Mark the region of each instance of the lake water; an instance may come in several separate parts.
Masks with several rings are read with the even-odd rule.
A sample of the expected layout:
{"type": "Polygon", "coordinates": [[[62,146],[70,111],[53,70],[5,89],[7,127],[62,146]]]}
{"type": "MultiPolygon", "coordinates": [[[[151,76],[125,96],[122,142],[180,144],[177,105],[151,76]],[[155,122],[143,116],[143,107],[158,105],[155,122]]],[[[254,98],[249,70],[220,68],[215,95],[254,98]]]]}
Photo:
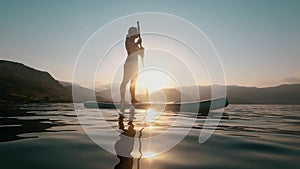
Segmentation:
{"type": "MultiPolygon", "coordinates": [[[[74,112],[74,104],[33,104],[20,106],[20,110],[1,110],[0,119],[0,169],[7,169],[32,168],[55,169],[108,169],[119,168],[128,169],[132,168],[151,169],[181,169],[218,168],[230,169],[239,168],[300,168],[300,105],[229,105],[221,116],[217,113],[212,113],[207,116],[198,116],[187,135],[174,147],[163,153],[156,155],[161,149],[159,145],[163,144],[164,140],[154,143],[149,149],[141,148],[142,144],[134,143],[133,148],[127,147],[132,150],[131,155],[139,158],[123,158],[107,151],[95,143],[99,141],[106,147],[117,148],[123,134],[138,139],[143,132],[142,137],[147,138],[162,134],[173,124],[178,116],[178,112],[168,112],[153,116],[153,112],[138,111],[132,116],[126,113],[124,118],[119,116],[115,110],[102,110],[103,117],[97,115],[98,110],[84,109],[82,104],[75,104],[76,109],[80,111],[78,115],[74,112]],[[206,118],[220,118],[221,121],[211,137],[204,143],[198,142],[200,132],[206,118]],[[84,130],[88,130],[92,134],[98,133],[96,141],[91,139],[84,130]],[[97,126],[105,121],[111,127],[97,126]],[[117,136],[118,140],[109,140],[117,136]],[[80,115],[81,123],[77,120],[80,115]]],[[[186,123],[182,123],[173,127],[170,137],[178,135],[190,125],[189,121],[193,121],[195,115],[186,112],[183,117],[186,123]]]]}

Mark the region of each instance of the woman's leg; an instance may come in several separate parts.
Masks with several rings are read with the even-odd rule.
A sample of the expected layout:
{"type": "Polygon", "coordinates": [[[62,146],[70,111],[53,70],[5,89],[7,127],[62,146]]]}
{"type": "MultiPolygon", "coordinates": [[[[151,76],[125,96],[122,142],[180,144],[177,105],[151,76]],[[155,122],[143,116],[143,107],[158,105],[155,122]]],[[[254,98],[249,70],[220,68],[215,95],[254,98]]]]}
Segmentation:
{"type": "Polygon", "coordinates": [[[131,80],[130,85],[130,89],[131,99],[131,103],[135,103],[139,101],[136,100],[135,93],[135,88],[137,80],[137,73],[131,80]]]}
{"type": "Polygon", "coordinates": [[[119,102],[124,103],[125,101],[125,97],[126,87],[131,78],[132,77],[128,74],[131,72],[128,72],[126,64],[124,66],[124,71],[123,78],[122,82],[120,86],[120,91],[121,101],[119,102]]]}

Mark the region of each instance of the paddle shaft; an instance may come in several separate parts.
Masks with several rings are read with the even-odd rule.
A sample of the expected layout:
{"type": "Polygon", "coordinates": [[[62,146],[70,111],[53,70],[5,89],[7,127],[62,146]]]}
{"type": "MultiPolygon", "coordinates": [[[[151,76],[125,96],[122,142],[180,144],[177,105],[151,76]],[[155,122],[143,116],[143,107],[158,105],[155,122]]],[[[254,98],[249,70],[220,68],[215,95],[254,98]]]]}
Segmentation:
{"type": "MultiPolygon", "coordinates": [[[[141,39],[140,30],[140,26],[139,21],[137,21],[138,35],[139,39],[141,39]]],[[[144,69],[144,59],[142,56],[142,63],[144,69]]],[[[142,47],[142,43],[139,44],[140,48],[144,48],[142,47]]]]}
{"type": "MultiPolygon", "coordinates": [[[[139,21],[137,21],[138,35],[138,36],[141,40],[140,30],[140,26],[139,21]]],[[[147,85],[145,83],[146,93],[147,101],[149,101],[149,94],[147,85]]],[[[142,67],[144,70],[144,57],[142,57],[142,67]]],[[[142,47],[142,43],[139,44],[140,48],[144,48],[142,47]]]]}

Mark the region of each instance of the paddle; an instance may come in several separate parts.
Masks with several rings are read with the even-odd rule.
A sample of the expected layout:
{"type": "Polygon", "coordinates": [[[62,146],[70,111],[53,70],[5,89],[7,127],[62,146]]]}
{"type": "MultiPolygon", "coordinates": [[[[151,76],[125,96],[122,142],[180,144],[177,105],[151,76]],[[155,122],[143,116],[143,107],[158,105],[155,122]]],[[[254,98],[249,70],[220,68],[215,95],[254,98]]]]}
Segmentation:
{"type": "Polygon", "coordinates": [[[137,169],[140,169],[140,161],[142,157],[142,141],[141,143],[142,131],[144,130],[144,126],[140,131],[139,138],[138,136],[139,144],[139,151],[140,155],[138,159],[137,160],[137,169]]]}
{"type": "MultiPolygon", "coordinates": [[[[140,30],[140,26],[139,21],[137,21],[138,35],[139,39],[141,39],[140,30]]],[[[142,61],[143,67],[144,69],[144,57],[142,57],[142,61]]],[[[140,48],[144,48],[142,46],[142,41],[139,45],[140,48]]]]}
{"type": "MultiPolygon", "coordinates": [[[[149,94],[147,84],[145,84],[146,92],[146,97],[148,103],[149,101],[149,94]]],[[[138,36],[141,40],[140,30],[140,26],[139,21],[137,21],[138,35],[138,36]]],[[[142,58],[142,67],[144,70],[144,55],[142,58]]],[[[142,43],[140,43],[139,46],[140,48],[144,48],[142,46],[142,43]]]]}

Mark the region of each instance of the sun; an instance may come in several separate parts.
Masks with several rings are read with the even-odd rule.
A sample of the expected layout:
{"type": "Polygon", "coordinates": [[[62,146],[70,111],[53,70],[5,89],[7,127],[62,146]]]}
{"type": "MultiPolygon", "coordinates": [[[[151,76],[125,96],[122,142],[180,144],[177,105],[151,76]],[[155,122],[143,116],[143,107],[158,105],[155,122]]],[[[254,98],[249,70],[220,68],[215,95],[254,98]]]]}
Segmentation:
{"type": "Polygon", "coordinates": [[[137,86],[144,87],[142,88],[147,88],[149,92],[151,92],[165,88],[169,88],[177,86],[176,85],[175,81],[172,78],[172,77],[165,72],[159,69],[153,69],[149,68],[142,71],[138,74],[137,86]]]}
{"type": "Polygon", "coordinates": [[[144,152],[143,155],[144,158],[150,159],[156,156],[155,155],[155,154],[151,152],[144,152]]]}

